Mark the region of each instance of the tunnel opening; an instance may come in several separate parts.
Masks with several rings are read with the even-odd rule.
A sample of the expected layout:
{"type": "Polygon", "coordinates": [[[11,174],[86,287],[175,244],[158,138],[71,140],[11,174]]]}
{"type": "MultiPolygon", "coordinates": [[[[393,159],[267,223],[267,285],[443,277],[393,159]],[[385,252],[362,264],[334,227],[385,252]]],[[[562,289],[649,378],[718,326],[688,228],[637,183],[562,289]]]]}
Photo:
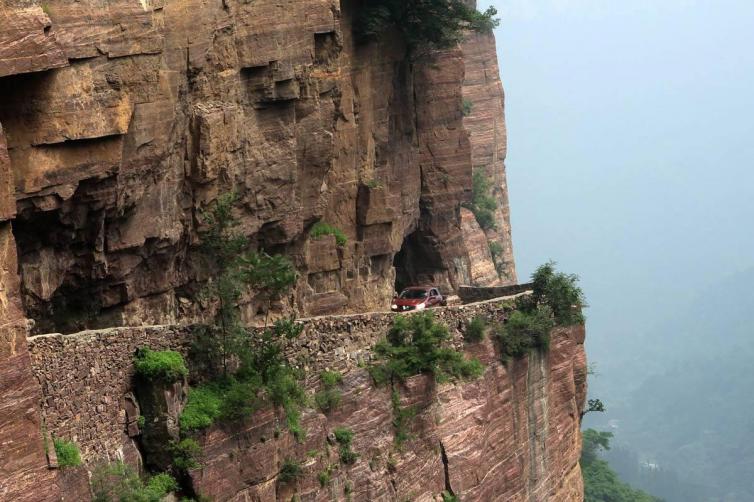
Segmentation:
{"type": "Polygon", "coordinates": [[[431,237],[426,236],[421,230],[418,229],[405,237],[400,251],[394,256],[393,265],[395,272],[395,291],[399,294],[405,287],[427,285],[438,286],[447,290],[447,271],[438,248],[431,237]]]}

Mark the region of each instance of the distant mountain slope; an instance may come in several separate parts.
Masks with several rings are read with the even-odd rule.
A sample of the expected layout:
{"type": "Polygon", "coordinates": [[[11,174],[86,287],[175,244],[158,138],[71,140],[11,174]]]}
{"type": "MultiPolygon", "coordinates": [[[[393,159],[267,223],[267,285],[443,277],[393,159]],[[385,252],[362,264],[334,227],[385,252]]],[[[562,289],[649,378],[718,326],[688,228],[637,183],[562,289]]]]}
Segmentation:
{"type": "MultiPolygon", "coordinates": [[[[728,278],[709,288],[682,313],[671,318],[658,329],[648,332],[642,356],[671,361],[664,370],[646,376],[634,391],[612,402],[604,419],[611,419],[615,432],[615,443],[638,453],[638,459],[675,472],[681,481],[701,486],[701,491],[710,493],[704,500],[737,501],[754,500],[754,479],[750,476],[754,469],[754,394],[751,390],[754,374],[754,268],[728,278]]],[[[655,494],[668,498],[669,502],[689,500],[687,495],[660,493],[655,489],[655,494]]],[[[614,466],[624,478],[631,478],[629,466],[614,466]]],[[[650,490],[652,485],[646,480],[641,487],[650,490]]]]}

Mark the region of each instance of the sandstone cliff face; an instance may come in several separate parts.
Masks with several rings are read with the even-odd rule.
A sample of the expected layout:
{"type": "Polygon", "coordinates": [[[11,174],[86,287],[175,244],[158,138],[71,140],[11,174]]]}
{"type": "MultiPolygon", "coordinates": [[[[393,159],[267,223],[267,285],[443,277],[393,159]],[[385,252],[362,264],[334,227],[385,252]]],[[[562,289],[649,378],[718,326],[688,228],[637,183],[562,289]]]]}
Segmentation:
{"type": "MultiPolygon", "coordinates": [[[[259,248],[292,256],[300,275],[294,294],[273,308],[312,315],[384,309],[395,287],[429,280],[450,291],[464,284],[491,285],[515,283],[504,167],[505,127],[493,36],[480,34],[426,62],[410,62],[396,36],[370,45],[355,45],[352,30],[357,0],[256,0],[252,2],[180,0],[127,2],[0,0],[0,315],[0,500],[87,500],[86,471],[57,471],[45,454],[44,432],[77,441],[87,462],[119,458],[138,464],[138,409],[131,382],[133,350],[140,345],[186,350],[185,327],[121,328],[114,338],[99,334],[31,338],[31,359],[26,335],[55,331],[70,333],[89,328],[190,322],[203,316],[195,295],[207,277],[196,251],[201,212],[222,193],[236,191],[239,226],[259,248]],[[494,178],[498,229],[484,233],[462,203],[470,198],[472,169],[482,168],[494,178]],[[340,227],[350,238],[341,248],[331,236],[313,240],[307,233],[317,220],[340,227]],[[502,244],[502,276],[498,276],[486,241],[502,244]],[[461,113],[464,98],[474,104],[468,117],[461,113]]],[[[345,497],[349,485],[354,499],[429,499],[449,488],[466,500],[579,500],[577,412],[584,398],[583,332],[576,329],[556,333],[550,355],[502,366],[488,343],[468,349],[490,365],[482,381],[435,388],[422,376],[411,380],[403,394],[404,403],[421,407],[412,439],[403,451],[393,452],[390,401],[385,389],[375,389],[355,361],[385,331],[390,315],[375,320],[319,321],[316,329],[331,335],[306,340],[304,349],[315,359],[310,370],[337,366],[346,372],[344,404],[331,417],[311,412],[304,418],[311,435],[302,446],[274,433],[278,416],[264,411],[238,430],[213,429],[204,438],[206,467],[192,474],[194,484],[224,500],[289,500],[295,490],[311,501],[345,497]],[[334,459],[323,446],[332,427],[343,424],[354,429],[358,463],[337,471],[328,490],[318,490],[317,472],[334,459]],[[295,487],[277,482],[280,463],[287,455],[306,459],[305,476],[295,487]]],[[[448,310],[447,318],[460,345],[458,328],[472,313],[448,310]]],[[[250,297],[243,312],[250,324],[266,312],[250,297]]]]}
{"type": "MultiPolygon", "coordinates": [[[[35,332],[70,332],[93,327],[174,322],[202,314],[194,295],[206,277],[196,251],[199,215],[221,192],[237,192],[236,216],[257,247],[293,257],[301,276],[294,296],[275,308],[294,308],[303,316],[385,308],[396,286],[431,280],[447,290],[482,279],[481,285],[496,284],[496,277],[474,269],[488,260],[464,239],[460,206],[470,196],[472,164],[487,165],[494,174],[500,201],[505,201],[502,93],[496,76],[493,36],[476,36],[459,48],[436,54],[432,61],[409,61],[401,41],[394,35],[368,45],[354,45],[351,21],[358,7],[354,0],[304,0],[207,3],[195,1],[94,3],[53,0],[43,7],[11,2],[5,8],[0,29],[0,123],[6,133],[10,170],[0,177],[3,207],[17,209],[13,225],[18,250],[22,297],[27,316],[36,320],[35,332]],[[346,246],[309,238],[308,230],[319,220],[340,227],[350,237],[346,246]],[[463,119],[462,101],[466,95],[475,102],[476,114],[463,119]]],[[[499,231],[489,236],[507,246],[506,281],[514,281],[506,203],[501,203],[499,231]]],[[[245,312],[249,323],[265,308],[250,299],[245,312]]]]}
{"type": "MultiPolygon", "coordinates": [[[[370,359],[370,347],[387,332],[394,316],[383,313],[305,320],[303,333],[287,351],[292,360],[301,361],[308,374],[307,386],[313,393],[319,386],[318,372],[326,368],[342,371],[342,402],[327,415],[310,408],[302,416],[307,438],[298,444],[280,424],[284,418],[269,408],[260,411],[241,424],[216,426],[197,436],[202,445],[201,468],[191,471],[193,487],[216,500],[290,500],[295,494],[303,500],[394,500],[432,500],[447,489],[467,501],[579,501],[581,497],[579,414],[586,396],[586,363],[583,349],[584,327],[558,328],[553,332],[550,351],[503,364],[490,340],[468,346],[461,340],[461,328],[477,314],[499,319],[510,308],[508,301],[491,301],[436,310],[437,319],[449,326],[455,346],[480,359],[487,367],[482,379],[462,384],[436,384],[426,376],[411,377],[400,390],[402,406],[416,406],[418,415],[408,423],[411,439],[398,448],[394,445],[393,413],[389,388],[376,387],[363,365],[370,359]],[[354,433],[353,449],[360,456],[353,465],[340,464],[337,447],[327,440],[335,427],[349,427],[354,433]],[[285,458],[301,461],[304,475],[294,483],[283,483],[278,475],[285,458]],[[322,487],[317,477],[332,465],[330,482],[322,487]]],[[[30,339],[33,367],[44,393],[43,415],[51,434],[76,440],[87,463],[91,466],[104,459],[124,457],[136,463],[134,419],[132,353],[142,345],[186,351],[187,327],[114,328],[72,335],[41,335],[30,339]]]]}

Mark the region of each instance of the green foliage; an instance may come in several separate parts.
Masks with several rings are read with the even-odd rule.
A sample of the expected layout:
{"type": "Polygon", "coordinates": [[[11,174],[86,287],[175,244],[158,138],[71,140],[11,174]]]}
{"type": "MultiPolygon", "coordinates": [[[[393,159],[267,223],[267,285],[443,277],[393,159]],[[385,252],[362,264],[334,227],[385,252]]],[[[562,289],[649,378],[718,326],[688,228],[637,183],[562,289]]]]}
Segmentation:
{"type": "Polygon", "coordinates": [[[521,357],[534,348],[545,350],[549,349],[549,333],[554,325],[551,311],[548,306],[539,306],[531,311],[523,311],[519,310],[512,312],[506,323],[498,327],[496,332],[500,345],[502,355],[504,359],[521,357]]]}
{"type": "Polygon", "coordinates": [[[367,180],[364,184],[368,187],[372,189],[381,188],[383,185],[381,181],[379,179],[373,178],[374,179],[367,180]]]}
{"type": "Polygon", "coordinates": [[[271,298],[277,298],[287,291],[294,285],[297,278],[297,274],[291,261],[282,255],[269,255],[263,252],[245,254],[240,257],[241,269],[241,277],[247,284],[271,298]]]}
{"type": "Polygon", "coordinates": [[[334,430],[335,439],[339,444],[348,446],[351,444],[353,437],[353,433],[349,428],[339,427],[334,430]]]}
{"type": "Polygon", "coordinates": [[[314,239],[327,235],[331,235],[335,236],[336,244],[341,247],[345,246],[348,240],[346,236],[342,230],[324,222],[316,222],[313,226],[310,232],[310,237],[314,239]]]}
{"type": "Polygon", "coordinates": [[[290,365],[283,355],[283,343],[300,335],[303,326],[290,319],[279,320],[259,333],[249,331],[242,326],[237,304],[246,288],[252,288],[269,302],[289,290],[298,278],[291,261],[282,256],[246,251],[250,244],[245,237],[235,232],[237,222],[232,213],[236,198],[232,194],[223,196],[201,217],[207,229],[201,233],[203,250],[215,273],[215,279],[207,285],[205,293],[218,307],[214,325],[197,326],[193,353],[197,360],[204,362],[214,379],[190,391],[188,403],[180,419],[181,427],[188,431],[206,428],[217,420],[239,420],[250,415],[266,402],[282,408],[285,412],[287,425],[297,438],[304,435],[299,423],[300,409],[306,402],[304,390],[299,381],[302,375],[290,365]],[[233,361],[235,369],[228,364],[233,361]]]}
{"type": "Polygon", "coordinates": [[[173,350],[154,351],[147,347],[138,349],[134,361],[136,374],[148,381],[153,381],[174,382],[188,376],[188,370],[181,354],[173,350]]]}
{"type": "Polygon", "coordinates": [[[325,370],[320,373],[320,379],[322,383],[325,388],[332,388],[341,383],[342,381],[342,374],[337,371],[331,371],[325,370]]]}
{"type": "Polygon", "coordinates": [[[76,444],[70,441],[66,441],[61,439],[54,439],[53,441],[54,447],[58,462],[59,468],[75,467],[81,465],[81,460],[79,450],[76,444]]]}
{"type": "Polygon", "coordinates": [[[175,479],[170,475],[166,473],[159,473],[150,478],[147,484],[147,490],[155,494],[159,493],[161,497],[166,494],[177,489],[178,485],[175,479]]]}
{"type": "Polygon", "coordinates": [[[393,390],[391,394],[391,402],[393,414],[392,424],[395,432],[394,440],[397,446],[399,447],[411,437],[408,430],[411,420],[415,417],[417,412],[415,407],[400,407],[400,395],[397,390],[393,390]]]}
{"type": "Polygon", "coordinates": [[[182,431],[192,431],[206,428],[213,424],[215,420],[222,415],[221,411],[223,403],[224,394],[220,385],[213,382],[189,390],[187,403],[183,411],[180,416],[179,422],[182,431]]]}
{"type": "Polygon", "coordinates": [[[315,394],[314,399],[317,406],[323,413],[327,413],[335,409],[339,404],[342,398],[341,391],[335,387],[342,382],[342,376],[339,372],[333,371],[323,371],[320,375],[320,379],[324,388],[315,394]]]}
{"type": "Polygon", "coordinates": [[[283,463],[281,467],[280,473],[278,478],[280,482],[285,483],[293,482],[299,478],[303,475],[303,471],[300,463],[290,458],[286,458],[283,463]]]}
{"type": "Polygon", "coordinates": [[[341,463],[349,465],[355,463],[358,458],[358,455],[351,448],[352,441],[354,436],[353,432],[347,428],[339,427],[334,430],[335,439],[339,444],[339,456],[341,463]]]}
{"type": "Polygon", "coordinates": [[[473,108],[473,104],[470,100],[466,99],[462,99],[462,113],[464,117],[469,116],[472,112],[473,108]]]}
{"type": "Polygon", "coordinates": [[[504,253],[503,246],[499,242],[495,241],[489,241],[488,244],[491,256],[498,275],[498,276],[502,278],[506,278],[507,274],[506,265],[503,254],[504,253]]]}
{"type": "Polygon", "coordinates": [[[455,495],[446,490],[442,492],[442,501],[445,502],[460,502],[460,499],[455,495]]]}
{"type": "Polygon", "coordinates": [[[134,470],[122,462],[101,466],[95,469],[90,480],[94,502],[110,502],[114,501],[125,502],[159,502],[169,493],[177,489],[178,485],[175,479],[168,474],[164,473],[157,474],[151,477],[146,484],[142,480],[134,470]]]}
{"type": "Polygon", "coordinates": [[[609,442],[613,435],[609,432],[601,432],[590,428],[582,432],[582,452],[580,460],[584,482],[585,496],[585,502],[661,502],[659,499],[639,490],[635,490],[627,484],[622,482],[605,461],[599,458],[599,450],[610,450],[609,442]]]}
{"type": "Polygon", "coordinates": [[[487,230],[496,228],[495,217],[495,212],[497,208],[497,203],[491,193],[492,183],[487,176],[483,168],[477,168],[473,171],[472,178],[472,202],[463,205],[472,211],[479,225],[482,229],[487,230]]]}
{"type": "Polygon", "coordinates": [[[139,416],[137,419],[137,424],[140,430],[144,428],[146,423],[146,419],[143,415],[139,415],[139,416]]]}
{"type": "Polygon", "coordinates": [[[397,316],[385,340],[380,341],[374,348],[377,363],[373,365],[370,371],[377,384],[404,380],[405,378],[422,373],[431,373],[439,383],[452,379],[472,379],[480,376],[483,371],[482,364],[473,359],[466,359],[461,352],[446,346],[450,336],[446,326],[436,322],[432,312],[424,312],[405,316],[397,316]]]}
{"type": "Polygon", "coordinates": [[[520,309],[528,311],[533,310],[537,305],[546,304],[552,309],[556,324],[566,326],[583,323],[584,319],[581,309],[585,304],[584,294],[578,285],[578,275],[555,272],[555,262],[551,261],[539,267],[532,276],[533,288],[533,293],[528,296],[520,297],[517,302],[520,309]]]}
{"type": "Polygon", "coordinates": [[[587,413],[596,412],[601,413],[607,411],[603,403],[600,399],[589,399],[587,405],[584,409],[580,414],[580,418],[584,419],[583,418],[587,413]]]}
{"type": "Polygon", "coordinates": [[[237,199],[235,194],[225,194],[218,199],[209,210],[200,215],[205,228],[200,234],[202,249],[215,278],[207,284],[202,294],[218,307],[213,325],[196,326],[196,339],[192,353],[205,363],[214,372],[227,376],[229,359],[247,350],[248,334],[241,324],[238,309],[238,303],[244,291],[251,287],[269,302],[283,294],[295,283],[297,276],[295,269],[288,259],[279,255],[271,256],[263,252],[248,251],[250,243],[247,238],[234,230],[238,223],[233,214],[233,206],[237,199]]]}
{"type": "Polygon", "coordinates": [[[357,36],[362,40],[370,40],[386,36],[390,30],[398,30],[412,55],[419,56],[433,50],[450,48],[460,42],[464,37],[464,31],[468,29],[479,32],[490,32],[499,22],[495,17],[497,11],[491,7],[482,13],[467,5],[461,0],[374,0],[362,11],[356,26],[357,36]]]}
{"type": "Polygon", "coordinates": [[[198,442],[190,438],[185,438],[176,443],[174,441],[171,445],[171,449],[173,454],[173,464],[176,469],[180,471],[187,471],[191,469],[197,468],[201,465],[197,462],[197,457],[201,455],[202,451],[201,447],[198,442]]]}
{"type": "Polygon", "coordinates": [[[331,480],[331,473],[329,467],[326,471],[321,471],[318,475],[318,480],[320,484],[321,487],[323,488],[329,485],[331,480]]]}
{"type": "Polygon", "coordinates": [[[516,310],[510,316],[505,324],[497,327],[496,334],[500,342],[503,359],[522,357],[532,349],[548,350],[549,346],[549,333],[555,325],[569,325],[585,321],[579,308],[584,304],[583,293],[577,285],[578,276],[559,273],[554,270],[555,263],[551,262],[539,267],[532,276],[533,284],[532,295],[522,296],[516,299],[516,310]]]}
{"type": "Polygon", "coordinates": [[[487,322],[482,316],[475,316],[470,322],[469,321],[463,334],[464,340],[470,343],[474,343],[482,341],[484,339],[487,322]]]}

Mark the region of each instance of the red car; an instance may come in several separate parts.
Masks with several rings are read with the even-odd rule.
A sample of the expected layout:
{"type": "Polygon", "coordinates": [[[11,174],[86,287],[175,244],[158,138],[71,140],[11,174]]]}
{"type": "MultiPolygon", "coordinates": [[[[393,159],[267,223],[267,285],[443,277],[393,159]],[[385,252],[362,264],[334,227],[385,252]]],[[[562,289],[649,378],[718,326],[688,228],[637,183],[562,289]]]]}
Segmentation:
{"type": "Polygon", "coordinates": [[[397,296],[393,298],[391,309],[394,312],[402,312],[416,310],[421,310],[432,307],[446,305],[447,301],[436,287],[428,286],[422,286],[420,287],[410,287],[405,289],[397,296]]]}

